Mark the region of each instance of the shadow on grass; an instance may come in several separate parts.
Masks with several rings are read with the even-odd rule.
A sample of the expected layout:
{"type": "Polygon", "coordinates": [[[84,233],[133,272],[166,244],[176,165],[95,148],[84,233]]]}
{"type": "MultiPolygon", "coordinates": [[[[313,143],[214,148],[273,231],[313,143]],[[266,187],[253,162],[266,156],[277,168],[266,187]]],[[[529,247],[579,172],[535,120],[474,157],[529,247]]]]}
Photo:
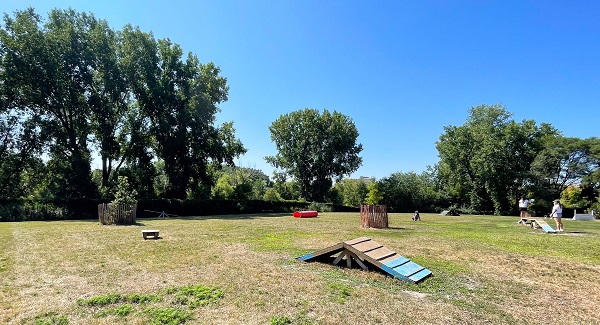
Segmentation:
{"type": "Polygon", "coordinates": [[[99,225],[106,226],[111,226],[128,227],[136,227],[147,226],[147,224],[139,222],[137,222],[134,224],[109,224],[103,225],[98,222],[99,225]]]}
{"type": "MultiPolygon", "coordinates": [[[[91,223],[97,223],[98,225],[105,226],[114,226],[133,227],[140,227],[147,226],[147,224],[141,222],[137,222],[137,220],[135,224],[112,224],[102,225],[98,220],[94,219],[87,219],[75,220],[69,219],[71,220],[51,220],[53,221],[74,222],[80,223],[84,222],[91,223]]],[[[145,219],[149,220],[152,218],[146,218],[145,219]]]]}
{"type": "Polygon", "coordinates": [[[262,214],[240,214],[218,215],[212,215],[190,216],[176,216],[172,215],[168,217],[160,217],[162,218],[154,217],[145,217],[137,218],[139,221],[140,219],[147,220],[162,220],[166,219],[187,220],[208,220],[212,219],[227,220],[245,220],[261,218],[276,218],[287,217],[294,218],[290,213],[266,213],[262,214]]]}
{"type": "Polygon", "coordinates": [[[46,220],[44,221],[53,222],[79,222],[77,223],[83,222],[96,223],[100,224],[100,223],[98,219],[68,219],[66,220],[46,220]]]}
{"type": "MultiPolygon", "coordinates": [[[[180,216],[170,215],[167,217],[161,217],[143,216],[135,218],[138,220],[162,220],[166,219],[189,220],[207,220],[211,219],[228,220],[245,220],[261,218],[275,218],[288,217],[293,218],[292,212],[285,212],[283,213],[272,213],[250,214],[239,214],[217,215],[180,216]]],[[[100,223],[98,219],[91,219],[66,219],[44,220],[33,220],[13,221],[16,222],[41,221],[48,222],[89,223],[100,223]]],[[[144,223],[137,222],[132,225],[120,225],[123,226],[145,226],[144,223]]]]}
{"type": "Polygon", "coordinates": [[[596,234],[591,233],[587,232],[577,231],[563,231],[565,232],[559,234],[563,235],[578,236],[596,236],[596,234]]]}

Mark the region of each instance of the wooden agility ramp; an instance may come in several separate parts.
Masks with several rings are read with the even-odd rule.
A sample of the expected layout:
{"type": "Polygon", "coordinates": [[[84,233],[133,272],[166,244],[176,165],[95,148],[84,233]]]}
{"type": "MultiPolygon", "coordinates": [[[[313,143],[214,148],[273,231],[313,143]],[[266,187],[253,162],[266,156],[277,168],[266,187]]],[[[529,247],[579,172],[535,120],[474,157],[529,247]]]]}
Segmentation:
{"type": "Polygon", "coordinates": [[[524,224],[529,225],[534,229],[541,228],[544,232],[549,233],[557,233],[557,231],[550,226],[545,220],[533,218],[531,219],[521,219],[524,220],[524,224]]]}
{"type": "Polygon", "coordinates": [[[368,270],[370,265],[379,269],[399,279],[412,283],[418,283],[433,273],[431,271],[419,265],[389,249],[367,237],[361,237],[340,243],[323,249],[297,258],[298,260],[307,261],[325,261],[333,259],[333,264],[338,265],[345,260],[346,267],[352,267],[353,262],[364,270],[368,270]],[[337,257],[333,256],[339,253],[337,257]]]}
{"type": "Polygon", "coordinates": [[[537,224],[537,226],[547,233],[557,233],[557,231],[550,226],[546,221],[539,219],[532,219],[532,228],[536,228],[536,225],[534,224],[537,224]]]}

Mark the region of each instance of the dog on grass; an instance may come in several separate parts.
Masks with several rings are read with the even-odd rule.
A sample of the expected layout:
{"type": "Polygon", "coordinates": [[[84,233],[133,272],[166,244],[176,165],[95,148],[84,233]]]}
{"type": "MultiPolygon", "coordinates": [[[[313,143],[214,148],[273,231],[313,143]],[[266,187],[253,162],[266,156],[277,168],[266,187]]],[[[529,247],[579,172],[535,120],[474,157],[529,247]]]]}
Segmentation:
{"type": "Polygon", "coordinates": [[[415,221],[421,221],[420,216],[418,210],[417,210],[412,217],[412,220],[415,221]]]}

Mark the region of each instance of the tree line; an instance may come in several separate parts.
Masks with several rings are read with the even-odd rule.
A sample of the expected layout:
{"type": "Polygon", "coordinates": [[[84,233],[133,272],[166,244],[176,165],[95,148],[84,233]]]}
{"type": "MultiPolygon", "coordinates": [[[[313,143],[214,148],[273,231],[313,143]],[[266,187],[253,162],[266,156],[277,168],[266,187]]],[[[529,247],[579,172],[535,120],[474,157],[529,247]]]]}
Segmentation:
{"type": "Polygon", "coordinates": [[[264,158],[276,169],[272,178],[255,168],[235,166],[234,160],[247,151],[236,135],[233,122],[215,125],[219,104],[227,100],[229,88],[215,63],[201,63],[194,53],[185,54],[180,46],[129,25],[117,31],[93,15],[72,10],[52,10],[45,20],[31,8],[5,16],[0,32],[0,199],[46,200],[69,197],[113,199],[120,179],[126,179],[139,198],[216,199],[277,201],[294,200],[329,203],[357,207],[369,197],[369,184],[376,183],[382,203],[394,212],[431,211],[453,207],[467,213],[512,214],[519,196],[533,197],[540,206],[560,197],[570,207],[599,209],[597,190],[600,183],[600,141],[596,138],[582,139],[565,137],[551,125],[530,120],[514,121],[510,112],[503,105],[483,105],[471,107],[464,125],[445,127],[436,144],[440,161],[423,173],[397,172],[377,180],[373,178],[348,179],[362,165],[362,144],[356,143],[359,133],[351,118],[339,112],[306,108],[280,116],[268,129],[278,154],[264,158]],[[94,153],[98,153],[102,167],[96,171],[91,168],[94,153]]]}

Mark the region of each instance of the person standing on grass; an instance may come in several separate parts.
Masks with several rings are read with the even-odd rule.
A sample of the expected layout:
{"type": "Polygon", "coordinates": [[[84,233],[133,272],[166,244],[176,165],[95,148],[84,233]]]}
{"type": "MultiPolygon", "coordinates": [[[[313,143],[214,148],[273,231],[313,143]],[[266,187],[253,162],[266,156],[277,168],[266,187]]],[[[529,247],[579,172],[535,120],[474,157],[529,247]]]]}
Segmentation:
{"type": "Polygon", "coordinates": [[[520,212],[520,219],[519,223],[523,223],[525,222],[524,220],[526,216],[529,200],[522,196],[518,203],[520,212]]]}
{"type": "Polygon", "coordinates": [[[556,223],[558,233],[559,232],[564,232],[562,221],[562,208],[559,200],[554,200],[553,203],[553,208],[550,217],[554,219],[556,223]]]}

